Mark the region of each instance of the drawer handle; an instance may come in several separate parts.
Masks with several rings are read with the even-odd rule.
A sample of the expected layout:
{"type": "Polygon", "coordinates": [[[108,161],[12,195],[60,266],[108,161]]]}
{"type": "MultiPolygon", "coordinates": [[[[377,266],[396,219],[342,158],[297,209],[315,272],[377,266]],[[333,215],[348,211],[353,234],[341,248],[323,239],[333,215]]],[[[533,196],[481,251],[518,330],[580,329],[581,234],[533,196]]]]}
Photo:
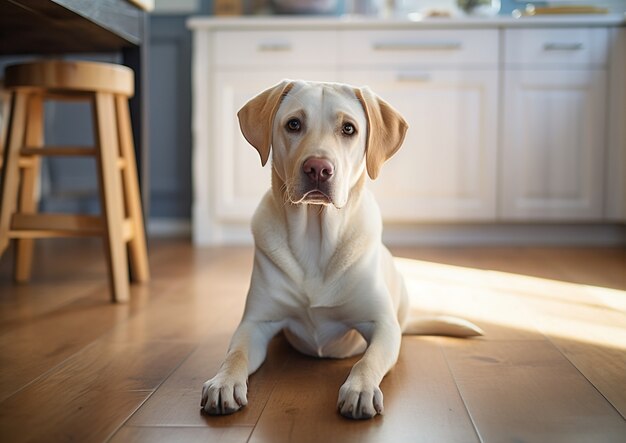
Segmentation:
{"type": "Polygon", "coordinates": [[[418,50],[460,50],[462,47],[461,43],[457,42],[392,42],[390,43],[374,43],[372,46],[374,50],[381,51],[401,51],[405,50],[409,51],[418,50]]]}
{"type": "Polygon", "coordinates": [[[422,83],[431,81],[431,75],[427,73],[413,73],[411,74],[399,74],[395,77],[397,82],[420,82],[422,83]]]}
{"type": "Polygon", "coordinates": [[[547,43],[543,45],[545,51],[574,51],[583,49],[583,43],[547,43]]]}
{"type": "Polygon", "coordinates": [[[289,51],[293,48],[290,44],[286,43],[263,43],[258,45],[257,49],[261,52],[280,52],[289,51]]]}

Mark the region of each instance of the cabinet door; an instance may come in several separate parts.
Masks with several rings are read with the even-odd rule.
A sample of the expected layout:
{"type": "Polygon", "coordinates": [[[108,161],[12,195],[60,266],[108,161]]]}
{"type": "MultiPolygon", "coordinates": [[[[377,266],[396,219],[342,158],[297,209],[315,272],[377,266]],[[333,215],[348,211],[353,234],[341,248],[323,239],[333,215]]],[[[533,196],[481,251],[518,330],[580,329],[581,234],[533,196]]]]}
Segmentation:
{"type": "Polygon", "coordinates": [[[210,181],[211,185],[210,196],[214,214],[219,221],[248,222],[262,197],[271,185],[271,161],[262,169],[259,154],[245,139],[241,133],[236,113],[245,103],[263,90],[276,84],[285,78],[326,81],[333,81],[337,76],[332,72],[308,72],[282,70],[278,72],[257,72],[253,74],[240,71],[217,71],[215,78],[211,101],[211,115],[206,123],[212,125],[210,156],[211,165],[206,172],[211,174],[210,181]]]}
{"type": "Polygon", "coordinates": [[[393,222],[438,221],[474,221],[495,219],[496,205],[496,162],[498,74],[495,70],[470,70],[464,71],[450,70],[446,71],[342,71],[342,80],[356,85],[366,85],[397,109],[409,123],[409,129],[403,146],[393,158],[384,166],[378,179],[369,185],[376,196],[385,220],[393,222]]]}
{"type": "Polygon", "coordinates": [[[545,70],[529,71],[521,70],[505,72],[505,109],[502,141],[501,218],[515,220],[598,220],[602,218],[603,206],[603,164],[605,145],[605,70],[545,70]]]}

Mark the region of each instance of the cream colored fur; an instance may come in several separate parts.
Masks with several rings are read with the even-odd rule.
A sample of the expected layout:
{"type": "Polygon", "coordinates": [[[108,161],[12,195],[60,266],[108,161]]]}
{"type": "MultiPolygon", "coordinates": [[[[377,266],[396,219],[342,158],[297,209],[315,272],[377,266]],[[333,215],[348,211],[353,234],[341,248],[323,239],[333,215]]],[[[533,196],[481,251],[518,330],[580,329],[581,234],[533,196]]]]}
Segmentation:
{"type": "Polygon", "coordinates": [[[259,205],[252,222],[255,245],[254,265],[243,318],[233,337],[226,357],[217,375],[203,384],[202,408],[208,414],[229,414],[247,405],[247,378],[264,362],[268,341],[282,330],[291,345],[301,352],[312,356],[342,358],[363,353],[339,390],[338,407],[341,414],[350,418],[368,418],[383,412],[383,395],[378,385],[398,358],[403,327],[414,333],[432,333],[460,336],[478,335],[481,331],[469,322],[446,318],[417,321],[408,319],[408,298],[403,279],[396,269],[391,255],[381,242],[382,223],[378,207],[371,193],[364,186],[368,176],[376,178],[383,163],[400,148],[407,128],[406,122],[394,109],[367,89],[337,84],[284,81],[249,101],[238,114],[243,135],[257,150],[264,165],[272,156],[272,186],[259,205]],[[309,158],[324,159],[332,165],[332,177],[326,182],[313,185],[302,167],[309,158]]]}

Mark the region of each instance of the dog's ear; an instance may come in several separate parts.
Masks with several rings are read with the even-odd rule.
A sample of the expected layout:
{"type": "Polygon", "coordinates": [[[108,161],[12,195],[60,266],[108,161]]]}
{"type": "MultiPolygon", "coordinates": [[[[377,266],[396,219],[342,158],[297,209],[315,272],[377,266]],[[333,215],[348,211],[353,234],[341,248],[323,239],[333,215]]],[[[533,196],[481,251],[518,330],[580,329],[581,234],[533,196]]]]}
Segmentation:
{"type": "Polygon", "coordinates": [[[293,82],[289,80],[283,80],[282,82],[260,93],[245,104],[237,113],[241,130],[246,139],[259,153],[263,167],[267,162],[269,156],[272,139],[272,128],[274,117],[283,98],[293,86],[293,82]]]}
{"type": "Polygon", "coordinates": [[[366,146],[366,163],[368,174],[371,179],[375,179],[378,175],[383,163],[396,153],[401,146],[408,128],[408,125],[404,118],[390,105],[373,93],[368,87],[363,88],[355,88],[355,93],[361,104],[365,112],[368,124],[366,146]]]}

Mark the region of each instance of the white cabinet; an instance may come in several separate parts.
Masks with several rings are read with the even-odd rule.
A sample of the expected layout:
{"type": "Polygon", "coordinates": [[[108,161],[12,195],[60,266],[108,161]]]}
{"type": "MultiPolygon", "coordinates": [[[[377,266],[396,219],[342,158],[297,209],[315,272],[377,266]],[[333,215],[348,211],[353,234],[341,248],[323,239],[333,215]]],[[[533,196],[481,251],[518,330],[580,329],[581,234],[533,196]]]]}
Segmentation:
{"type": "Polygon", "coordinates": [[[504,31],[505,46],[504,51],[504,62],[508,68],[517,67],[538,69],[547,68],[551,69],[568,67],[575,68],[594,66],[604,66],[607,60],[607,48],[608,34],[606,28],[570,28],[552,29],[539,28],[535,29],[508,29],[504,31]]]}
{"type": "Polygon", "coordinates": [[[603,216],[604,182],[604,162],[606,147],[606,71],[602,64],[606,61],[606,29],[575,29],[571,30],[521,30],[507,31],[507,68],[504,73],[503,130],[501,139],[500,192],[501,218],[506,220],[585,221],[601,220],[603,216]]]}
{"type": "Polygon", "coordinates": [[[336,41],[336,31],[265,30],[248,31],[219,31],[196,34],[194,45],[194,88],[197,95],[194,101],[194,138],[193,167],[194,176],[193,233],[195,242],[201,244],[215,244],[246,241],[250,240],[249,225],[254,210],[271,184],[271,164],[262,168],[258,153],[244,138],[239,127],[237,112],[250,98],[286,78],[320,81],[336,81],[337,75],[334,47],[331,43],[336,41]]]}
{"type": "Polygon", "coordinates": [[[258,154],[242,136],[236,115],[238,111],[250,98],[279,80],[274,73],[252,76],[240,73],[224,72],[217,71],[215,75],[213,87],[212,113],[214,129],[211,133],[212,159],[207,175],[211,184],[214,215],[218,222],[229,222],[249,219],[264,192],[269,186],[271,176],[269,167],[262,168],[258,154]]]}
{"type": "Polygon", "coordinates": [[[501,176],[502,185],[500,198],[502,217],[506,219],[575,221],[582,220],[600,220],[603,215],[603,180],[605,144],[605,70],[580,70],[576,71],[520,71],[508,72],[505,82],[505,120],[503,128],[501,176]]]}
{"type": "Polygon", "coordinates": [[[340,53],[346,55],[340,59],[340,77],[343,82],[367,86],[397,109],[407,120],[409,127],[403,147],[383,168],[380,178],[368,186],[376,195],[385,222],[483,221],[496,219],[496,169],[498,113],[498,32],[494,30],[391,30],[357,31],[349,30],[340,34],[340,53]]]}
{"type": "Polygon", "coordinates": [[[339,62],[345,65],[354,67],[363,66],[390,68],[417,66],[466,68],[494,66],[498,63],[498,50],[499,44],[498,31],[491,29],[422,29],[398,30],[392,29],[346,30],[339,33],[341,51],[340,52],[339,62]]]}
{"type": "Polygon", "coordinates": [[[275,71],[297,67],[308,67],[315,71],[321,66],[335,66],[337,54],[335,49],[338,33],[331,30],[275,30],[270,28],[263,30],[250,30],[218,31],[213,34],[212,54],[215,65],[225,69],[240,68],[269,69],[275,71]]]}
{"type": "Polygon", "coordinates": [[[341,71],[342,80],[368,85],[403,114],[410,126],[403,146],[393,158],[384,166],[378,179],[368,185],[375,194],[384,219],[391,222],[434,221],[474,221],[495,220],[496,212],[497,109],[498,75],[496,70],[409,70],[404,69],[391,71],[341,71]]]}
{"type": "Polygon", "coordinates": [[[210,205],[204,209],[209,242],[219,242],[229,238],[228,227],[235,225],[247,226],[259,201],[270,185],[270,165],[262,169],[256,152],[241,135],[236,116],[237,111],[248,99],[284,78],[345,82],[359,86],[368,85],[400,111],[409,122],[410,128],[403,148],[384,168],[382,178],[370,184],[380,203],[384,220],[390,222],[433,221],[472,221],[495,220],[496,210],[497,61],[498,47],[497,31],[380,31],[375,32],[345,31],[252,30],[252,31],[215,31],[207,43],[213,68],[207,117],[210,151],[207,169],[196,168],[196,180],[208,182],[210,205]]]}
{"type": "Polygon", "coordinates": [[[399,110],[410,125],[404,145],[383,168],[378,179],[368,184],[377,197],[386,226],[402,229],[422,223],[451,230],[472,227],[498,228],[546,226],[546,223],[599,222],[622,220],[626,209],[622,161],[626,156],[623,111],[626,107],[624,80],[626,33],[591,24],[558,23],[556,27],[530,25],[537,22],[502,19],[490,23],[436,21],[420,24],[393,22],[287,18],[212,20],[198,24],[194,33],[193,214],[194,241],[199,245],[250,241],[249,222],[257,204],[270,185],[270,165],[262,169],[257,153],[240,134],[236,113],[248,99],[285,78],[341,82],[368,87],[399,110]]]}

